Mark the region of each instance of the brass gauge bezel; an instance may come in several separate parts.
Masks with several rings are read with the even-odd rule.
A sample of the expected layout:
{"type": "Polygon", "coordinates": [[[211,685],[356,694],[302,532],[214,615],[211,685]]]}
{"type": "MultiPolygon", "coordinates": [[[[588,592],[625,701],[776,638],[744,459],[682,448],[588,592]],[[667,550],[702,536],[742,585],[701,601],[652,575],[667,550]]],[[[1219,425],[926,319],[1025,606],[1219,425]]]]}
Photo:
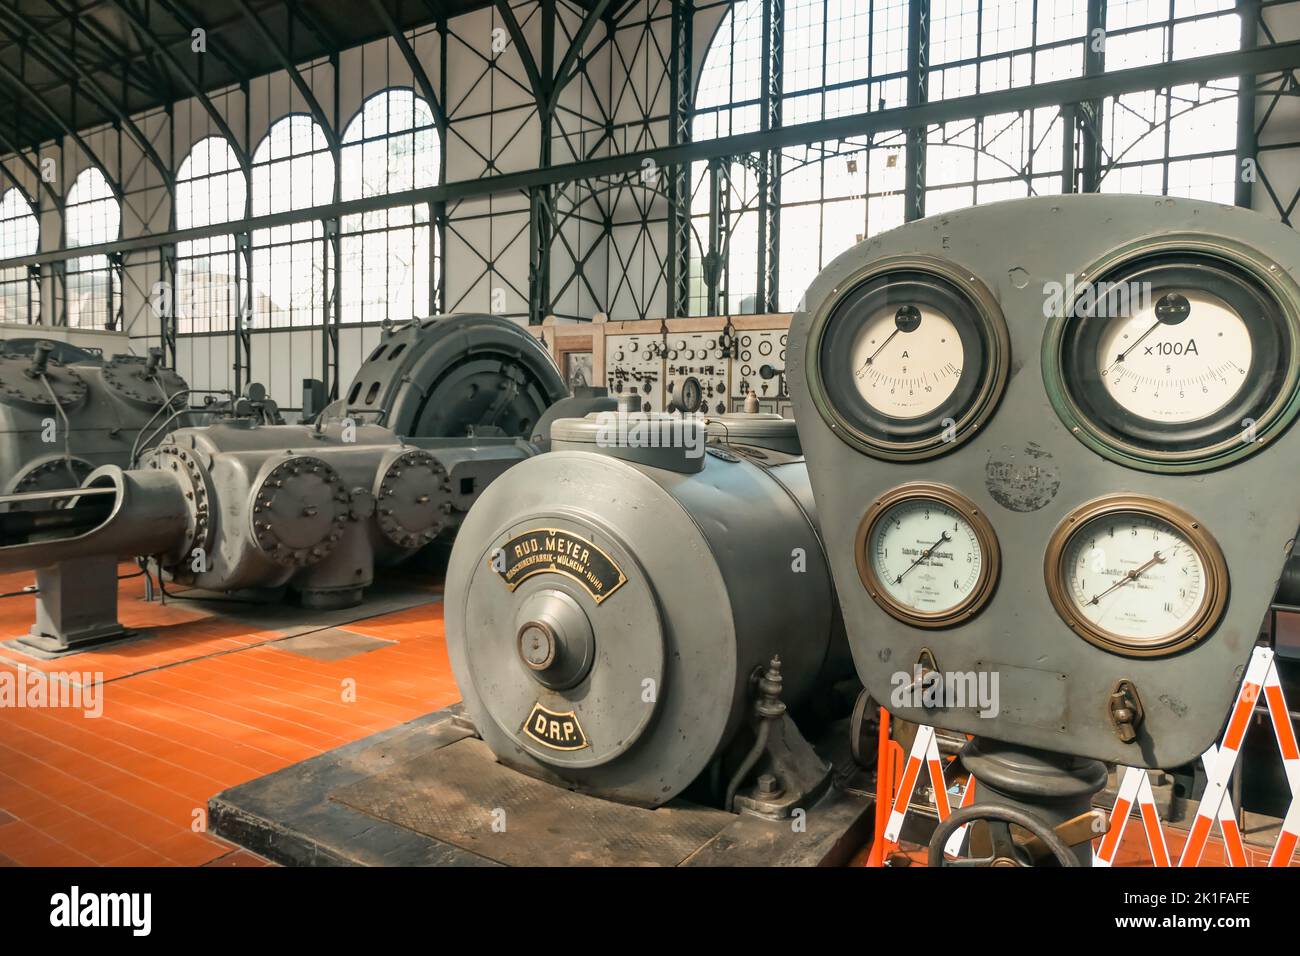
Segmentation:
{"type": "Polygon", "coordinates": [[[906,624],[919,628],[934,629],[947,627],[970,620],[987,604],[995,589],[999,578],[1001,562],[1000,544],[993,526],[981,508],[970,499],[950,486],[934,482],[916,481],[896,486],[873,501],[860,521],[854,540],[855,563],[862,584],[874,602],[889,615],[906,624]],[[974,531],[982,558],[980,574],[970,594],[954,607],[940,612],[922,612],[900,602],[888,593],[876,573],[867,550],[878,525],[894,506],[918,500],[935,502],[958,512],[974,531]]]}
{"type": "Polygon", "coordinates": [[[1218,542],[1199,520],[1183,509],[1165,500],[1138,494],[1112,494],[1082,504],[1064,518],[1051,535],[1044,556],[1045,583],[1050,601],[1063,622],[1078,635],[1095,646],[1123,656],[1140,658],[1170,655],[1198,643],[1209,635],[1221,620],[1228,596],[1230,584],[1227,563],[1218,542]],[[1196,616],[1178,628],[1160,637],[1139,642],[1099,626],[1076,613],[1068,582],[1068,570],[1063,563],[1071,540],[1094,520],[1115,514],[1131,514],[1138,517],[1163,521],[1178,531],[1195,550],[1205,571],[1205,594],[1196,616]]]}
{"type": "Polygon", "coordinates": [[[841,440],[862,453],[881,460],[903,462],[927,460],[950,452],[972,437],[989,419],[1006,389],[1011,359],[1010,337],[1004,315],[994,294],[973,272],[949,261],[921,253],[877,259],[839,282],[813,315],[806,350],[807,381],[812,401],[825,422],[841,440]],[[848,405],[860,403],[860,408],[840,408],[833,397],[834,383],[827,384],[822,344],[838,325],[860,322],[862,318],[840,309],[868,286],[902,274],[912,277],[911,281],[927,281],[962,301],[974,319],[969,333],[981,343],[979,353],[966,355],[963,366],[973,369],[969,395],[946,415],[943,409],[908,424],[908,429],[922,429],[913,435],[893,434],[900,423],[867,425],[878,417],[861,398],[841,403],[848,405]]]}

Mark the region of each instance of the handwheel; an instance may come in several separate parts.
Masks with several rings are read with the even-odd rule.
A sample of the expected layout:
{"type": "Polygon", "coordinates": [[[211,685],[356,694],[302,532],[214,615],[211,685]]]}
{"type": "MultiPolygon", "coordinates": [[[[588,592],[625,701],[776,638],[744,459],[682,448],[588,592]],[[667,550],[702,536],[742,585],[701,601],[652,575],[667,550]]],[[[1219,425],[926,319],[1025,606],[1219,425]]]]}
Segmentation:
{"type": "Polygon", "coordinates": [[[1010,830],[1012,824],[1031,833],[1042,849],[1048,851],[1058,865],[1064,867],[1077,867],[1081,865],[1073,851],[1057,833],[1035,817],[1025,811],[1000,805],[984,804],[957,809],[938,825],[929,844],[929,866],[975,867],[1002,866],[1032,867],[1038,865],[1034,856],[1026,846],[1015,841],[1010,830]],[[986,823],[990,836],[991,847],[990,856],[951,860],[945,857],[945,847],[949,839],[961,826],[978,822],[986,823]]]}
{"type": "Polygon", "coordinates": [[[859,767],[869,770],[877,764],[879,745],[878,737],[880,724],[879,706],[864,688],[857,697],[850,721],[850,743],[853,760],[859,767]]]}

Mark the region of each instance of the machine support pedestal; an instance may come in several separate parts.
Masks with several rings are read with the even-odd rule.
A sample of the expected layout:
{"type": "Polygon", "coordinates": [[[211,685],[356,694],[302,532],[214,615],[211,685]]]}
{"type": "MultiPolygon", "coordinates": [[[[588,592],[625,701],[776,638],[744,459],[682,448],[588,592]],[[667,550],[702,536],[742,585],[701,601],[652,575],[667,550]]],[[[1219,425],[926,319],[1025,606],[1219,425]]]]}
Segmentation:
{"type": "MultiPolygon", "coordinates": [[[[1081,866],[1091,866],[1091,837],[1101,835],[1079,821],[1067,828],[1062,825],[1083,819],[1091,812],[1092,797],[1103,788],[1107,779],[1106,767],[1098,761],[976,737],[961,752],[961,762],[977,782],[971,813],[976,815],[980,808],[998,807],[1023,812],[1042,824],[1044,829],[1060,836],[1081,866]]],[[[972,853],[979,856],[985,850],[976,847],[977,833],[971,832],[972,853]]]]}
{"type": "Polygon", "coordinates": [[[48,653],[63,653],[90,644],[126,636],[127,632],[118,619],[118,560],[110,555],[65,560],[53,566],[36,570],[36,581],[39,592],[36,605],[36,619],[29,634],[20,638],[18,642],[48,653]]]}

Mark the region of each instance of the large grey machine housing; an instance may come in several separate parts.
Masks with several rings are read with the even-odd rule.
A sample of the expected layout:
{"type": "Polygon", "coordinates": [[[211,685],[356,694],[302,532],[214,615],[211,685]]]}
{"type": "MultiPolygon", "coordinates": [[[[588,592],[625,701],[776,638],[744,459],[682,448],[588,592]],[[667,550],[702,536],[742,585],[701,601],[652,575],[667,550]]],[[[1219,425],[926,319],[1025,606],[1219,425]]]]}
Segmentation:
{"type": "Polygon", "coordinates": [[[128,468],[141,440],[156,430],[159,436],[187,414],[189,389],[178,373],[161,365],[161,350],[152,351],[148,357],[117,355],[107,359],[63,343],[10,339],[0,351],[0,495],[75,487],[95,468],[108,463],[128,468]]]}
{"type": "Polygon", "coordinates": [[[835,259],[814,281],[790,330],[789,383],[824,536],[858,672],[874,697],[901,718],[1025,747],[1141,767],[1176,767],[1198,758],[1221,730],[1300,523],[1300,499],[1294,480],[1300,469],[1300,432],[1283,424],[1245,455],[1216,469],[1140,467],[1100,453],[1054,407],[1049,387],[1047,338],[1065,316],[1044,317],[1045,284],[1086,277],[1120,250],[1190,250],[1242,259],[1277,294],[1292,323],[1298,310],[1292,277],[1300,273],[1300,241],[1291,229],[1242,209],[1174,198],[1093,195],[1052,197],[988,205],[920,220],[862,243],[835,259]],[[941,263],[956,280],[987,291],[1009,330],[1005,393],[978,423],[924,460],[891,460],[865,453],[851,443],[813,392],[811,339],[837,304],[882,263],[941,263]],[[1044,584],[1044,554],[1054,530],[1073,509],[1090,500],[1120,491],[1162,498],[1200,519],[1220,543],[1231,581],[1226,606],[1214,630],[1178,652],[1156,656],[1122,656],[1080,638],[1055,611],[1044,584]],[[919,479],[943,483],[966,495],[988,517],[1001,543],[1001,579],[984,609],[943,629],[921,628],[894,618],[870,598],[855,565],[855,531],[873,502],[890,488],[919,479]],[[980,716],[977,707],[936,709],[891,703],[896,674],[911,671],[923,659],[943,672],[998,672],[1001,706],[995,716],[980,716]],[[1130,741],[1118,734],[1108,706],[1121,681],[1136,689],[1146,712],[1130,741]]]}
{"type": "Polygon", "coordinates": [[[775,816],[788,813],[825,787],[829,771],[784,712],[798,708],[851,671],[793,423],[778,416],[723,416],[717,419],[608,414],[554,422],[550,451],[514,467],[480,497],[460,529],[448,569],[444,599],[449,655],[468,716],[501,762],[526,773],[595,796],[653,808],[671,800],[704,775],[713,803],[775,816]],[[657,434],[652,447],[609,437],[622,421],[627,434],[657,434]]]}

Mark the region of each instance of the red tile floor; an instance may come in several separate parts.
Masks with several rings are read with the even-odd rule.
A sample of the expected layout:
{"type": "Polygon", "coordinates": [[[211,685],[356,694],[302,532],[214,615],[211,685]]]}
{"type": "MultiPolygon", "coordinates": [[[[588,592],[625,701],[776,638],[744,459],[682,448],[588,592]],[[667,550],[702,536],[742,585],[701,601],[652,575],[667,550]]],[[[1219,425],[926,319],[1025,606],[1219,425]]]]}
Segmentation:
{"type": "MultiPolygon", "coordinates": [[[[329,662],[278,649],[279,632],[250,632],[236,622],[178,606],[142,602],[143,579],[133,578],[120,582],[120,605],[123,624],[156,628],[151,634],[132,642],[43,664],[0,646],[0,670],[18,677],[19,666],[46,671],[103,674],[102,715],[96,718],[70,708],[0,707],[0,865],[248,865],[262,862],[256,857],[203,832],[207,800],[215,793],[458,701],[445,648],[441,605],[431,591],[429,604],[344,625],[340,629],[390,642],[369,651],[329,662]]],[[[0,641],[25,633],[33,620],[33,597],[0,599],[0,641]]],[[[0,575],[0,594],[18,590],[31,581],[31,575],[0,575]]]]}
{"type": "MultiPolygon", "coordinates": [[[[126,626],[154,628],[150,634],[130,642],[44,664],[0,646],[0,673],[18,674],[19,666],[49,672],[99,673],[104,681],[101,717],[66,708],[0,708],[0,865],[266,865],[260,858],[203,832],[207,799],[218,792],[453,703],[459,698],[446,653],[441,604],[433,591],[427,604],[338,626],[342,630],[391,643],[338,660],[321,660],[277,648],[283,634],[257,631],[201,608],[143,602],[143,579],[133,576],[120,583],[120,617],[126,626]]],[[[25,633],[33,620],[33,597],[0,599],[0,641],[25,633]]],[[[1150,865],[1140,824],[1127,827],[1116,865],[1150,865]]],[[[0,594],[15,591],[32,582],[29,574],[0,575],[0,594]]],[[[1207,847],[1204,865],[1223,865],[1223,845],[1216,840],[1207,847]]],[[[1166,829],[1171,853],[1176,859],[1186,831],[1166,829]]],[[[925,859],[916,847],[902,848],[910,863],[925,859]]],[[[1249,848],[1256,864],[1267,861],[1267,849],[1249,848]]]]}

